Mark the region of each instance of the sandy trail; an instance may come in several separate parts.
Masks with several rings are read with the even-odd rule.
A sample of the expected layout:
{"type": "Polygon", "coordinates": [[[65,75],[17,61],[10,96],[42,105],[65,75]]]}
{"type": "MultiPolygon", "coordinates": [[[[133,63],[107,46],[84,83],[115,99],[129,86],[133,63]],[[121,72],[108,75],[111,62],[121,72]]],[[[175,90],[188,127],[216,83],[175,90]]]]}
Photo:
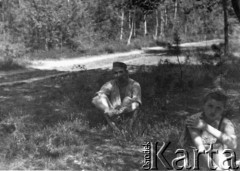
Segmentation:
{"type": "Polygon", "coordinates": [[[123,61],[137,58],[142,55],[143,51],[141,50],[136,50],[134,51],[122,53],[109,54],[93,56],[74,58],[69,59],[51,60],[38,60],[32,61],[30,65],[28,67],[30,68],[44,70],[49,70],[68,71],[74,71],[81,70],[80,66],[84,66],[84,68],[88,69],[107,68],[111,66],[112,62],[117,61],[123,61]]]}
{"type": "MultiPolygon", "coordinates": [[[[160,59],[161,60],[169,60],[169,62],[173,62],[174,63],[178,62],[178,58],[175,56],[170,56],[170,57],[165,55],[167,49],[162,47],[152,47],[150,48],[144,48],[141,50],[137,50],[129,52],[110,54],[99,55],[95,56],[79,57],[69,59],[51,60],[36,60],[32,61],[28,68],[44,70],[48,70],[69,71],[76,71],[81,70],[84,65],[85,70],[86,69],[110,68],[113,62],[116,61],[120,61],[130,65],[157,65],[160,59]],[[147,50],[156,51],[160,52],[157,54],[146,54],[145,51],[147,50]]],[[[200,42],[186,43],[181,44],[180,46],[185,48],[202,47],[208,47],[212,45],[213,44],[217,44],[223,41],[220,39],[215,39],[217,40],[204,41],[200,42]]],[[[179,57],[180,62],[183,62],[185,59],[184,55],[179,57]]],[[[194,63],[194,61],[191,62],[194,63]]]]}
{"type": "MultiPolygon", "coordinates": [[[[168,54],[169,50],[167,48],[159,47],[152,47],[148,48],[144,48],[141,50],[137,50],[129,52],[110,54],[106,54],[94,56],[79,57],[67,59],[49,60],[51,59],[45,60],[37,60],[31,61],[27,68],[23,70],[9,71],[4,71],[0,72],[0,77],[2,80],[0,86],[5,86],[16,85],[25,83],[29,83],[45,79],[54,77],[67,75],[71,72],[82,70],[99,69],[107,69],[111,68],[113,62],[118,61],[124,62],[128,65],[158,65],[159,61],[163,61],[167,60],[172,63],[178,63],[178,60],[183,63],[186,59],[186,56],[181,56],[177,57],[177,56],[168,54]],[[4,78],[9,78],[12,76],[16,77],[17,74],[31,75],[27,78],[21,78],[14,80],[7,80],[4,78]],[[41,75],[35,75],[30,73],[38,73],[37,69],[38,70],[49,71],[56,71],[56,73],[48,73],[41,75]],[[66,73],[59,72],[61,71],[66,73]],[[151,53],[148,52],[151,51],[151,53]]],[[[215,40],[189,43],[179,45],[184,48],[188,48],[190,50],[197,47],[208,47],[214,44],[218,44],[223,41],[219,39],[215,40]]],[[[190,57],[190,63],[193,64],[197,63],[194,57],[190,57]]]]}

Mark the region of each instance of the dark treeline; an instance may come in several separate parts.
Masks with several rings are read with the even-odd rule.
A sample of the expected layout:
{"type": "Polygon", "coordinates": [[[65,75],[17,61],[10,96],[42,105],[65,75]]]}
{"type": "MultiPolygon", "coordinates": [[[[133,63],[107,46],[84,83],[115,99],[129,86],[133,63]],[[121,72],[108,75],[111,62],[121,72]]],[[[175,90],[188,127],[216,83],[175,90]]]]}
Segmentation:
{"type": "MultiPolygon", "coordinates": [[[[224,25],[222,0],[127,0],[10,0],[0,0],[0,40],[2,45],[8,44],[8,48],[14,47],[20,51],[25,51],[44,50],[68,48],[84,52],[85,50],[95,48],[101,44],[119,41],[129,45],[136,41],[141,42],[142,38],[146,38],[163,42],[172,40],[173,33],[177,31],[180,36],[182,41],[192,41],[205,40],[215,38],[220,38],[224,32],[224,25]]],[[[230,2],[228,2],[228,13],[230,17],[234,15],[230,2]]],[[[231,32],[231,23],[236,21],[229,20],[230,24],[229,32],[231,32]]]]}

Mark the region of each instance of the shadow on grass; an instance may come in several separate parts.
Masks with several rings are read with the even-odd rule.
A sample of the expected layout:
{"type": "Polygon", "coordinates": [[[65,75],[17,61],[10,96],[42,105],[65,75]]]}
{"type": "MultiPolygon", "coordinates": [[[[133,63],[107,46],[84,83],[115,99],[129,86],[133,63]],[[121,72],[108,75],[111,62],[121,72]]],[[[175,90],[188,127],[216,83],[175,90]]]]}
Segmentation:
{"type": "MultiPolygon", "coordinates": [[[[100,112],[94,109],[91,103],[91,99],[104,83],[112,78],[110,70],[96,70],[82,71],[29,84],[25,84],[17,86],[7,87],[1,89],[2,96],[8,97],[1,101],[1,109],[2,119],[8,118],[10,112],[12,118],[20,117],[19,122],[18,130],[25,138],[21,145],[16,142],[12,142],[15,153],[9,158],[28,154],[30,150],[35,155],[36,149],[44,149],[41,158],[51,157],[52,154],[59,154],[54,159],[69,154],[74,154],[80,164],[71,165],[68,167],[96,170],[137,170],[141,169],[143,159],[142,144],[145,141],[154,141],[165,142],[170,140],[177,143],[181,130],[182,122],[186,116],[199,111],[201,104],[201,98],[204,94],[205,88],[211,88],[215,79],[218,74],[218,68],[211,66],[207,68],[202,66],[183,65],[184,74],[181,82],[179,71],[179,66],[174,64],[159,64],[159,67],[149,66],[130,66],[129,68],[135,71],[129,76],[139,82],[142,88],[142,98],[143,104],[142,109],[144,116],[138,123],[139,128],[144,128],[143,132],[135,137],[134,141],[127,141],[113,134],[111,130],[103,130],[101,129],[106,122],[100,112]],[[35,134],[41,137],[34,137],[35,134]],[[78,151],[75,151],[76,145],[78,151]]],[[[236,83],[231,98],[231,104],[234,108],[233,112],[238,113],[239,93],[240,86],[236,83]]],[[[233,77],[226,77],[227,84],[229,78],[233,79],[237,75],[235,70],[231,70],[232,65],[228,71],[234,75],[233,77]]],[[[233,89],[232,85],[226,84],[229,89],[233,89]]],[[[169,153],[168,157],[173,158],[172,153],[169,153]]]]}
{"type": "MultiPolygon", "coordinates": [[[[30,114],[34,123],[44,126],[54,125],[54,124],[62,121],[71,120],[78,118],[83,118],[93,127],[98,125],[105,121],[101,114],[92,106],[91,101],[95,94],[105,82],[112,78],[111,72],[108,70],[102,70],[98,69],[78,72],[29,84],[26,84],[15,87],[8,87],[2,93],[9,97],[5,102],[9,104],[2,108],[8,112],[19,113],[19,108],[22,114],[30,114]]],[[[179,78],[179,66],[174,64],[164,65],[166,64],[162,64],[158,67],[150,66],[130,66],[131,70],[136,70],[129,76],[139,82],[142,88],[142,96],[143,106],[146,110],[153,111],[150,118],[155,115],[160,117],[159,120],[163,119],[162,115],[165,113],[170,113],[174,110],[179,109],[187,110],[187,102],[194,102],[193,105],[197,106],[196,101],[191,101],[191,93],[195,90],[203,85],[208,85],[212,82],[213,78],[210,72],[216,69],[214,68],[206,69],[199,66],[184,66],[184,72],[183,83],[179,78]],[[177,107],[176,103],[180,103],[179,107],[177,107]],[[180,98],[185,98],[185,101],[184,101],[180,98]]]]}
{"type": "MultiPolygon", "coordinates": [[[[85,138],[85,143],[89,145],[87,147],[85,156],[87,160],[91,159],[96,161],[95,166],[93,165],[90,169],[95,169],[94,167],[98,167],[97,169],[104,168],[104,170],[131,170],[135,169],[139,170],[141,166],[142,154],[138,150],[139,146],[128,146],[125,144],[127,146],[121,146],[116,138],[109,136],[105,133],[102,132],[98,133],[94,132],[96,133],[92,133],[88,134],[88,138],[85,138]]],[[[141,144],[138,145],[141,146],[141,144]]]]}

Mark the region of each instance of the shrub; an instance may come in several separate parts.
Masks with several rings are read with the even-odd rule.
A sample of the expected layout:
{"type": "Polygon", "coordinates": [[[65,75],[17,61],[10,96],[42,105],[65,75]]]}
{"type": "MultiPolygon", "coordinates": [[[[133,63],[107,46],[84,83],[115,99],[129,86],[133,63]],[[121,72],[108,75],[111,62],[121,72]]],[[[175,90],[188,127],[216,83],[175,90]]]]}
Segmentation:
{"type": "Polygon", "coordinates": [[[107,45],[106,47],[105,45],[104,51],[110,54],[115,52],[115,50],[113,46],[111,45],[107,45]]]}
{"type": "Polygon", "coordinates": [[[142,47],[142,41],[139,39],[134,39],[131,44],[131,47],[135,49],[141,49],[142,47]]]}
{"type": "Polygon", "coordinates": [[[3,71],[10,70],[20,69],[24,68],[24,66],[18,62],[19,61],[13,59],[9,57],[5,57],[4,59],[0,60],[0,70],[5,70],[3,71]]]}
{"type": "Polygon", "coordinates": [[[24,54],[28,51],[27,50],[23,44],[15,44],[5,43],[0,47],[0,51],[2,55],[0,59],[0,70],[5,70],[20,69],[24,68],[24,64],[23,59],[24,54]]]}
{"type": "Polygon", "coordinates": [[[150,37],[145,37],[141,38],[137,38],[133,39],[130,46],[134,49],[141,49],[143,47],[147,47],[156,46],[156,43],[154,39],[150,37]]]}
{"type": "Polygon", "coordinates": [[[170,43],[166,41],[163,41],[158,39],[157,38],[156,43],[157,46],[168,47],[170,46],[170,43]]]}

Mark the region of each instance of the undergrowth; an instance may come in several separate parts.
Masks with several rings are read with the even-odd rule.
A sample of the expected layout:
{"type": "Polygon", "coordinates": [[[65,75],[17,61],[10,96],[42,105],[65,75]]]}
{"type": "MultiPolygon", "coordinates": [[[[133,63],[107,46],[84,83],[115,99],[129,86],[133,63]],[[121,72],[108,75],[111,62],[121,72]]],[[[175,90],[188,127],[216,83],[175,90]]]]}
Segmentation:
{"type": "Polygon", "coordinates": [[[22,69],[25,67],[26,63],[23,58],[23,56],[26,52],[24,49],[26,48],[21,46],[23,45],[19,44],[3,44],[1,41],[0,52],[1,52],[0,59],[0,72],[1,70],[6,71],[11,70],[22,69]]]}
{"type": "Polygon", "coordinates": [[[22,85],[21,89],[15,89],[10,87],[6,94],[15,98],[15,103],[13,108],[12,99],[6,100],[0,104],[6,106],[0,110],[5,117],[1,120],[16,124],[16,131],[12,134],[5,134],[0,149],[1,153],[0,166],[1,169],[61,169],[66,170],[70,169],[103,170],[115,170],[140,168],[143,155],[136,150],[141,147],[142,143],[148,141],[156,141],[163,142],[170,141],[176,146],[183,128],[183,123],[186,116],[199,111],[201,104],[201,98],[204,94],[205,88],[209,88],[213,87],[217,77],[224,73],[221,85],[231,93],[229,105],[233,108],[232,113],[236,127],[239,131],[239,124],[237,118],[233,116],[238,112],[239,95],[237,92],[240,88],[238,74],[239,62],[233,65],[225,64],[221,67],[209,64],[197,65],[182,64],[182,81],[180,78],[178,64],[173,64],[167,61],[160,61],[158,67],[149,67],[145,66],[137,67],[135,72],[129,76],[140,83],[142,90],[142,98],[143,104],[141,108],[141,114],[132,131],[135,133],[129,137],[126,131],[126,136],[122,137],[115,133],[107,126],[104,117],[91,105],[91,99],[99,89],[107,80],[111,79],[111,73],[108,71],[100,70],[82,71],[59,77],[53,78],[37,84],[31,84],[31,86],[22,85]],[[24,101],[25,95],[31,96],[30,101],[24,101]],[[129,149],[131,154],[127,153],[129,149]]]}
{"type": "Polygon", "coordinates": [[[30,51],[25,54],[26,57],[31,60],[42,59],[53,59],[70,58],[84,56],[105,54],[109,54],[121,52],[127,52],[133,50],[139,50],[143,47],[147,47],[156,46],[157,44],[155,40],[148,38],[135,38],[137,39],[133,39],[131,44],[129,45],[124,41],[107,41],[93,44],[87,44],[87,43],[76,46],[76,48],[72,49],[66,48],[68,47],[64,47],[57,49],[51,49],[47,51],[43,50],[38,50],[30,51]]]}

